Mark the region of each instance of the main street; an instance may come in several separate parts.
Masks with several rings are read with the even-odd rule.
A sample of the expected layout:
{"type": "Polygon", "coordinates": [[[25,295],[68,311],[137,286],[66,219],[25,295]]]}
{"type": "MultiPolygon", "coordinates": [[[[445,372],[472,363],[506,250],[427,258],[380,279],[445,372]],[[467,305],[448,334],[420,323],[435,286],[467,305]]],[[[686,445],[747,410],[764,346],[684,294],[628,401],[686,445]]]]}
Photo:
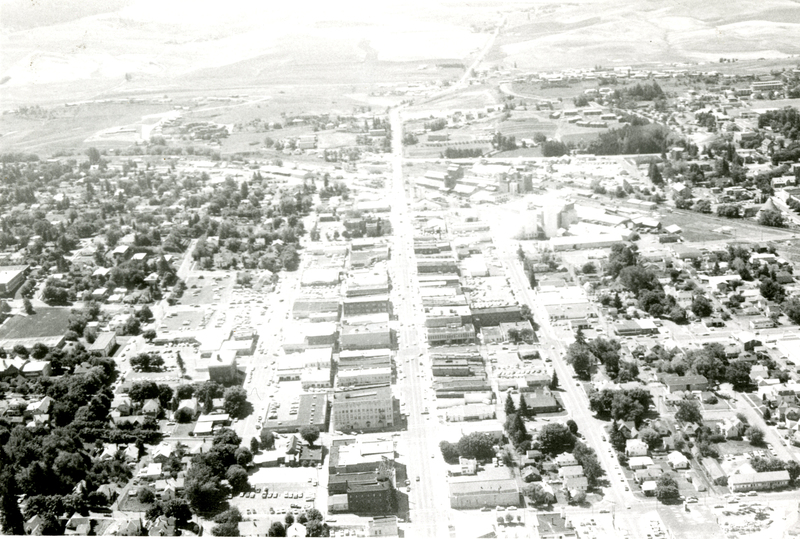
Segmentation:
{"type": "Polygon", "coordinates": [[[399,111],[395,108],[390,115],[393,139],[392,168],[392,220],[395,229],[391,260],[393,292],[401,296],[394,312],[402,324],[398,333],[399,349],[396,359],[397,367],[403,369],[405,376],[398,388],[406,403],[408,431],[406,435],[408,451],[406,464],[408,477],[411,483],[409,497],[409,512],[410,524],[406,534],[413,537],[446,537],[448,532],[449,496],[445,479],[443,462],[437,448],[440,440],[433,401],[427,402],[425,385],[430,371],[425,352],[422,305],[415,280],[416,268],[413,246],[413,228],[410,217],[402,167],[402,123],[399,111]],[[426,409],[433,413],[425,414],[426,409]]]}

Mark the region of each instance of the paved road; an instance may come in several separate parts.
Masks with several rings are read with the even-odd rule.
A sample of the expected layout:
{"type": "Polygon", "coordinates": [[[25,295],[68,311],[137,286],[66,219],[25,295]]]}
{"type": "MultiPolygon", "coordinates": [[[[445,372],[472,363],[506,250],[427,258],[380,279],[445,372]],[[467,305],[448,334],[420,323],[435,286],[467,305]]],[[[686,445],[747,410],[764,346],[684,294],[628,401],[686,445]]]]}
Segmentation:
{"type": "Polygon", "coordinates": [[[447,537],[448,519],[444,517],[449,513],[447,485],[445,481],[443,461],[437,448],[440,441],[434,403],[426,398],[426,386],[430,377],[430,370],[425,353],[424,332],[421,302],[416,281],[416,267],[413,249],[413,232],[408,207],[408,200],[403,181],[402,160],[402,122],[399,111],[395,109],[391,113],[393,144],[392,164],[393,168],[392,185],[392,221],[395,225],[392,254],[392,284],[396,293],[402,297],[394,310],[402,324],[398,333],[400,348],[396,359],[398,367],[403,367],[405,377],[398,389],[405,400],[408,423],[408,431],[406,435],[408,450],[407,472],[411,483],[411,491],[409,495],[410,521],[406,535],[416,537],[447,537]],[[430,413],[424,414],[426,407],[430,413]]]}

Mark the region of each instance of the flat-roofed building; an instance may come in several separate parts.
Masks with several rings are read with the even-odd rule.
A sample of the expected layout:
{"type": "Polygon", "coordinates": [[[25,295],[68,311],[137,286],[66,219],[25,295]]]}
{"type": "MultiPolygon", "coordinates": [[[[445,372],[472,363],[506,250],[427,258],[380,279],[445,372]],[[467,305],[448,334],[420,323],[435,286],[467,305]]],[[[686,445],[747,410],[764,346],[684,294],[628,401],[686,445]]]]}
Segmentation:
{"type": "Polygon", "coordinates": [[[88,346],[87,350],[89,353],[98,354],[104,356],[109,356],[116,345],[116,332],[103,332],[96,336],[95,341],[88,346]]]}
{"type": "Polygon", "coordinates": [[[14,266],[0,266],[0,294],[7,295],[14,291],[17,287],[21,285],[29,268],[29,265],[16,265],[14,266]]]}
{"type": "Polygon", "coordinates": [[[358,326],[342,325],[340,336],[340,345],[343,350],[352,350],[376,348],[390,348],[392,344],[391,331],[388,325],[384,324],[368,324],[370,325],[358,326]]]}
{"type": "Polygon", "coordinates": [[[508,506],[521,506],[519,485],[515,479],[479,478],[472,476],[463,476],[449,478],[450,502],[451,507],[455,509],[478,509],[483,507],[508,506]]]}
{"type": "Polygon", "coordinates": [[[270,402],[263,424],[264,429],[280,433],[289,433],[298,432],[302,426],[315,426],[322,430],[326,429],[328,414],[328,396],[323,393],[300,394],[296,401],[279,403],[275,401],[270,402]]]}
{"type": "Polygon", "coordinates": [[[341,372],[341,370],[376,367],[391,367],[391,350],[388,348],[374,348],[376,349],[354,350],[340,350],[338,367],[341,372]]]}
{"type": "Polygon", "coordinates": [[[441,327],[431,327],[427,328],[427,338],[429,346],[437,346],[445,344],[461,344],[474,342],[476,337],[474,326],[472,324],[458,325],[452,324],[452,325],[441,327]]]}
{"type": "Polygon", "coordinates": [[[342,302],[342,312],[344,316],[378,313],[386,313],[390,312],[391,303],[388,295],[375,295],[373,296],[358,296],[345,298],[342,302]]]}
{"type": "Polygon", "coordinates": [[[334,392],[332,418],[335,429],[348,431],[381,428],[394,425],[394,412],[392,392],[390,385],[385,384],[351,389],[339,389],[334,392]]]}
{"type": "Polygon", "coordinates": [[[728,480],[728,485],[733,492],[749,491],[754,490],[772,490],[788,486],[790,478],[788,470],[781,470],[780,471],[760,472],[745,474],[735,474],[730,476],[728,480]]]}
{"type": "Polygon", "coordinates": [[[349,369],[339,371],[337,375],[337,387],[344,388],[344,387],[361,386],[379,384],[390,384],[392,379],[392,371],[390,367],[371,367],[373,368],[349,369]]]}

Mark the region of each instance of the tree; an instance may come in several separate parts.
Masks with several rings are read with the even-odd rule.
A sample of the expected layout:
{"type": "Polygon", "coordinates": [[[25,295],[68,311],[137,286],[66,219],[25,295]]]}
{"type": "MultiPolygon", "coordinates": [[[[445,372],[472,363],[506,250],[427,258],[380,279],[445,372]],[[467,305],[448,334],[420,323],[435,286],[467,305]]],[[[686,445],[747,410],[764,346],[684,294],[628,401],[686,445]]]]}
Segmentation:
{"type": "Polygon", "coordinates": [[[183,527],[191,519],[192,515],[191,509],[187,500],[183,498],[175,498],[167,501],[164,505],[164,515],[168,517],[172,517],[176,519],[176,523],[179,527],[183,527]]]}
{"type": "Polygon", "coordinates": [[[566,424],[570,431],[573,435],[578,435],[578,429],[579,431],[577,423],[572,419],[568,419],[570,420],[567,420],[566,424]]]}
{"type": "Polygon", "coordinates": [[[31,315],[35,314],[32,303],[31,303],[30,299],[26,298],[23,298],[23,307],[24,311],[27,315],[31,315]]]}
{"type": "Polygon", "coordinates": [[[745,361],[734,361],[729,364],[725,371],[725,377],[726,381],[732,384],[735,390],[740,391],[747,388],[751,385],[750,372],[751,366],[749,362],[745,361]]]}
{"type": "Polygon", "coordinates": [[[234,491],[241,492],[249,490],[250,486],[248,480],[248,475],[245,469],[237,464],[229,467],[226,473],[226,478],[234,491]]]}
{"type": "Polygon", "coordinates": [[[713,312],[713,306],[711,302],[704,296],[698,294],[694,296],[693,303],[692,301],[691,308],[692,312],[698,317],[703,318],[710,316],[713,312]]]}
{"type": "Polygon", "coordinates": [[[271,524],[268,533],[268,537],[286,537],[286,531],[284,526],[280,521],[276,521],[271,524]]]}
{"type": "Polygon", "coordinates": [[[670,474],[664,473],[656,480],[656,497],[661,501],[675,499],[679,497],[679,490],[677,482],[670,474]]]}
{"type": "Polygon", "coordinates": [[[752,426],[747,429],[745,434],[748,438],[751,445],[759,446],[764,445],[765,435],[763,431],[757,427],[752,426]]]}
{"type": "Polygon", "coordinates": [[[786,227],[786,222],[782,212],[776,210],[772,210],[769,209],[765,210],[761,210],[759,214],[758,220],[759,224],[764,226],[777,227],[786,227]]]}
{"type": "Polygon", "coordinates": [[[661,445],[662,442],[661,437],[654,429],[648,427],[641,430],[638,437],[645,443],[647,444],[649,449],[652,450],[661,445]]]}
{"type": "Polygon", "coordinates": [[[213,520],[216,523],[237,523],[242,522],[243,518],[241,513],[239,509],[235,506],[215,516],[213,520]]]}
{"type": "Polygon", "coordinates": [[[261,447],[268,450],[274,448],[275,442],[275,437],[273,432],[267,429],[263,429],[260,434],[261,447]]]}
{"type": "Polygon", "coordinates": [[[133,368],[141,372],[160,372],[163,368],[165,363],[162,357],[158,354],[142,353],[131,358],[130,363],[133,368]]]}
{"type": "Polygon", "coordinates": [[[616,451],[621,452],[625,450],[626,444],[627,439],[620,429],[616,420],[614,420],[611,425],[609,433],[609,440],[612,446],[616,451]]]}
{"type": "Polygon", "coordinates": [[[521,417],[525,418],[531,416],[531,411],[527,404],[527,402],[524,394],[520,394],[519,407],[517,412],[521,417]]]}
{"type": "Polygon", "coordinates": [[[678,402],[678,409],[674,417],[679,421],[686,423],[701,423],[703,419],[699,403],[694,400],[685,400],[678,402]]]}
{"type": "Polygon", "coordinates": [[[740,218],[740,210],[738,206],[731,204],[721,204],[717,206],[717,215],[721,217],[732,218],[740,218]]]}
{"type": "Polygon", "coordinates": [[[250,441],[250,450],[252,454],[257,454],[260,449],[260,444],[258,439],[254,437],[252,437],[250,441]]]}
{"type": "Polygon", "coordinates": [[[142,334],[143,338],[144,338],[149,341],[151,341],[157,337],[157,332],[153,329],[146,329],[142,334]]]}
{"type": "Polygon", "coordinates": [[[540,450],[545,454],[555,455],[573,450],[575,442],[575,437],[566,425],[558,423],[551,423],[542,427],[538,435],[537,440],[540,450]]]}
{"type": "MultiPolygon", "coordinates": [[[[12,473],[5,473],[0,479],[0,530],[6,535],[13,535],[20,536],[25,535],[24,524],[24,519],[18,503],[16,488],[16,481],[12,473]]],[[[0,458],[0,463],[2,463],[3,458],[0,458]]]]}
{"type": "Polygon", "coordinates": [[[145,381],[141,382],[134,382],[128,391],[128,395],[132,401],[143,402],[146,400],[158,398],[159,394],[159,389],[156,383],[152,381],[145,381]]]}
{"type": "MultiPolygon", "coordinates": [[[[226,522],[224,523],[215,525],[211,530],[212,536],[227,537],[240,537],[240,534],[238,524],[231,522],[226,522]]],[[[279,536],[283,537],[284,535],[279,536]]]]}
{"type": "Polygon", "coordinates": [[[549,384],[549,389],[553,390],[557,389],[559,383],[557,375],[555,371],[554,370],[551,380],[549,384]]]}
{"type": "Polygon", "coordinates": [[[457,444],[453,444],[445,440],[442,440],[439,445],[442,455],[445,461],[450,464],[458,463],[459,454],[457,444]]]}
{"type": "Polygon", "coordinates": [[[596,453],[592,448],[579,441],[577,441],[573,450],[573,455],[578,462],[584,469],[584,473],[590,485],[594,486],[599,478],[604,475],[604,471],[600,463],[596,453]]]}
{"type": "Polygon", "coordinates": [[[152,504],[156,498],[155,493],[150,487],[144,487],[138,492],[137,497],[140,502],[144,504],[152,504]]]}
{"type": "Polygon", "coordinates": [[[649,168],[648,175],[651,181],[654,185],[659,186],[663,185],[664,181],[661,173],[658,167],[655,162],[651,162],[649,168]]]}
{"type": "Polygon", "coordinates": [[[786,469],[789,473],[791,483],[795,485],[799,476],[800,478],[800,463],[793,459],[791,459],[786,462],[786,469]]]}
{"type": "Polygon", "coordinates": [[[300,428],[299,432],[302,438],[307,441],[312,448],[319,437],[320,433],[319,427],[315,426],[307,425],[300,428]]]}
{"type": "Polygon", "coordinates": [[[194,417],[194,412],[190,408],[186,407],[182,407],[175,412],[174,417],[175,421],[182,424],[190,423],[194,417]]]}
{"type": "Polygon", "coordinates": [[[513,401],[512,397],[510,393],[508,393],[505,403],[505,415],[509,416],[516,413],[516,407],[513,401]]]}
{"type": "Polygon", "coordinates": [[[295,520],[293,514],[291,513],[287,513],[284,519],[285,525],[287,529],[293,525],[295,520]]]}
{"type": "Polygon", "coordinates": [[[253,459],[253,454],[251,450],[245,447],[239,447],[235,452],[235,456],[237,464],[245,468],[251,464],[253,459]]]}
{"type": "Polygon", "coordinates": [[[474,458],[483,461],[491,459],[495,454],[494,448],[495,442],[494,438],[487,434],[478,432],[465,435],[461,438],[457,444],[457,448],[459,455],[468,458],[474,458]]]}
{"type": "Polygon", "coordinates": [[[766,406],[763,413],[763,417],[765,421],[770,421],[772,417],[772,415],[770,409],[767,407],[766,406]]]}
{"type": "Polygon", "coordinates": [[[232,387],[225,390],[224,395],[224,402],[223,407],[226,413],[235,418],[243,419],[247,415],[251,404],[247,400],[247,393],[242,387],[232,387]]]}
{"type": "Polygon", "coordinates": [[[693,209],[696,212],[707,214],[711,213],[712,209],[710,201],[705,199],[700,199],[695,202],[693,209]]]}
{"type": "Polygon", "coordinates": [[[529,499],[535,505],[545,505],[554,502],[554,497],[550,493],[546,491],[541,483],[532,483],[523,487],[523,495],[529,499]]]}

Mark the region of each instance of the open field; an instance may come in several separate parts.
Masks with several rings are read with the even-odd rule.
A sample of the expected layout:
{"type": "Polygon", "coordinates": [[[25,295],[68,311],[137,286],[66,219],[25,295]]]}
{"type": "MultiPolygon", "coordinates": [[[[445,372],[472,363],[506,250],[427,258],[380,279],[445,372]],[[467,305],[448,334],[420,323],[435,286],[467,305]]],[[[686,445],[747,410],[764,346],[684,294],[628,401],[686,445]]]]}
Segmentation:
{"type": "Polygon", "coordinates": [[[714,215],[702,214],[686,211],[675,211],[677,212],[662,214],[659,219],[664,227],[673,224],[677,224],[683,229],[682,236],[686,242],[701,242],[718,240],[733,241],[767,241],[786,238],[791,236],[791,232],[785,229],[778,229],[761,226],[752,220],[720,218],[714,215]],[[726,235],[712,231],[723,226],[732,227],[734,233],[726,235]]]}
{"type": "Polygon", "coordinates": [[[61,335],[66,331],[71,313],[69,308],[56,308],[38,307],[34,315],[26,316],[14,316],[5,321],[0,327],[0,339],[34,338],[61,335]]]}
{"type": "Polygon", "coordinates": [[[731,2],[713,1],[696,4],[688,8],[685,4],[674,2],[643,5],[638,2],[610,3],[602,0],[561,4],[536,5],[529,8],[523,17],[511,17],[487,60],[500,65],[539,70],[558,69],[566,67],[589,68],[599,65],[607,67],[665,62],[715,62],[721,57],[743,59],[778,58],[800,53],[800,43],[789,36],[796,35],[800,9],[794,2],[778,0],[755,5],[739,0],[731,2]]]}

